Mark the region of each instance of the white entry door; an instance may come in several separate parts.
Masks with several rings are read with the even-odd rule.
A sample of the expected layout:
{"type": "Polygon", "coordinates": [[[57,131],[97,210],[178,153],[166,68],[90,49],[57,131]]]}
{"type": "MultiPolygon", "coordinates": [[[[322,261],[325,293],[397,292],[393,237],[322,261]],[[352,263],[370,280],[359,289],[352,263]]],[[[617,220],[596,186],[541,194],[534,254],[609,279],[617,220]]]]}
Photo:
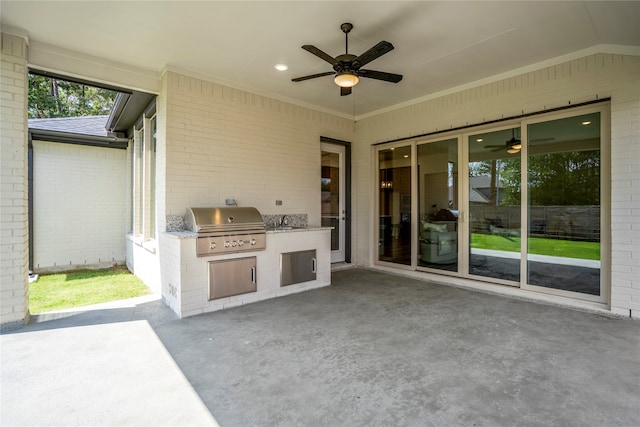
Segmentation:
{"type": "Polygon", "coordinates": [[[331,234],[331,263],[345,262],[345,230],[346,218],[345,195],[345,146],[323,143],[321,144],[321,225],[334,227],[331,234]]]}

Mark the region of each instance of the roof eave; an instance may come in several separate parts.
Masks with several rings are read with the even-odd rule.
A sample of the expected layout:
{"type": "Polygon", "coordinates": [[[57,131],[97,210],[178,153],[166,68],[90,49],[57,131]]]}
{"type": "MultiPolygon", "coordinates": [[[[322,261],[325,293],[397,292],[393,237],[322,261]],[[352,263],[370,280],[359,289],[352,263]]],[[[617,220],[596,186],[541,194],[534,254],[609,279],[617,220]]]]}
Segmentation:
{"type": "Polygon", "coordinates": [[[106,148],[127,149],[129,141],[127,138],[111,137],[105,137],[79,134],[46,130],[38,129],[29,129],[31,140],[36,140],[75,144],[80,145],[102,147],[106,148]]]}

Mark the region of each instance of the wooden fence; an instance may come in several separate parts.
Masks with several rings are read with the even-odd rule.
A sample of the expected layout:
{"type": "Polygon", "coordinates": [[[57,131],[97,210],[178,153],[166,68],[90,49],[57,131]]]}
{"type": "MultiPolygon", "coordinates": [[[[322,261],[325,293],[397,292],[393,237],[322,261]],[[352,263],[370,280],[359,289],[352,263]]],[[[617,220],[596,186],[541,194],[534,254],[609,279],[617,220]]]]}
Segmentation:
{"type": "MultiPolygon", "coordinates": [[[[600,206],[532,206],[528,212],[530,236],[552,238],[568,240],[591,241],[596,242],[600,241],[600,206]]],[[[521,206],[500,206],[496,207],[478,206],[470,206],[470,223],[471,231],[475,233],[502,233],[514,235],[520,233],[521,225],[521,206]]]]}

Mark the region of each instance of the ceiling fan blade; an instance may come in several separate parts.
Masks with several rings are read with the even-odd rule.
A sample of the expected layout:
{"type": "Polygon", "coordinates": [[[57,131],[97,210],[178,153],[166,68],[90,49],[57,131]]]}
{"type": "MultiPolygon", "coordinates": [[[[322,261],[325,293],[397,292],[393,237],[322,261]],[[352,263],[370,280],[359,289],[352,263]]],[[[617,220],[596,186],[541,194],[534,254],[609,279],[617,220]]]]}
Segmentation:
{"type": "Polygon", "coordinates": [[[361,67],[394,49],[394,46],[390,43],[386,41],[382,41],[377,44],[353,60],[352,65],[355,70],[357,70],[361,67]]]}
{"type": "Polygon", "coordinates": [[[390,73],[371,70],[365,70],[361,69],[356,73],[361,77],[370,78],[390,82],[397,83],[401,81],[403,77],[402,75],[390,73]]]}
{"type": "Polygon", "coordinates": [[[346,96],[351,94],[352,92],[352,88],[350,87],[340,87],[340,95],[342,96],[346,96]]]}
{"type": "Polygon", "coordinates": [[[316,47],[312,45],[303,45],[302,48],[307,51],[333,65],[337,64],[338,61],[337,61],[332,57],[326,53],[316,47]]]}
{"type": "Polygon", "coordinates": [[[292,79],[293,82],[298,82],[307,80],[320,77],[336,74],[332,70],[331,72],[327,72],[321,73],[295,78],[292,79]]]}

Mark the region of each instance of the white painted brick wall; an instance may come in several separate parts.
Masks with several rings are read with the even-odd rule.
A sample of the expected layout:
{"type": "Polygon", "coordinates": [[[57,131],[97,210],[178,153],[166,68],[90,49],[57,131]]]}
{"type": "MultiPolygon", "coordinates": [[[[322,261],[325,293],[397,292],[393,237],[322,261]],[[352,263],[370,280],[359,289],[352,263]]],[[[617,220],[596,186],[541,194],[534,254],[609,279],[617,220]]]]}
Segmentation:
{"type": "Polygon", "coordinates": [[[5,33],[0,33],[0,112],[1,116],[0,127],[1,154],[0,161],[0,311],[0,326],[9,327],[28,319],[28,211],[27,170],[27,67],[26,63],[27,47],[26,42],[23,38],[5,33]]]}
{"type": "MultiPolygon", "coordinates": [[[[234,198],[240,206],[255,206],[264,214],[308,214],[309,225],[320,225],[320,136],[350,141],[354,138],[354,126],[352,121],[172,72],[166,72],[162,80],[162,88],[157,101],[158,132],[157,169],[158,185],[157,193],[159,230],[163,231],[166,215],[184,215],[187,208],[197,206],[224,206],[226,198],[234,198]],[[282,200],[284,205],[276,206],[274,200],[282,200]]],[[[189,296],[189,286],[200,288],[207,272],[190,270],[200,268],[202,263],[194,255],[179,254],[183,260],[193,258],[193,265],[185,264],[181,271],[175,271],[175,241],[160,237],[157,256],[161,266],[161,292],[166,303],[178,312],[188,315],[203,311],[203,304],[212,309],[207,301],[202,301],[202,291],[189,296]],[[171,288],[179,284],[185,292],[174,296],[171,288]]]]}
{"type": "Polygon", "coordinates": [[[184,215],[186,208],[193,206],[221,206],[227,198],[235,198],[240,206],[255,206],[264,214],[289,213],[308,213],[310,225],[320,225],[320,137],[325,136],[348,141],[353,140],[353,121],[340,118],[235,89],[167,71],[163,84],[166,88],[166,215],[184,215]],[[284,201],[282,206],[275,206],[275,199],[284,201]]]}
{"type": "Polygon", "coordinates": [[[640,63],[636,68],[635,79],[631,78],[628,85],[618,81],[612,91],[611,123],[612,137],[612,204],[611,211],[612,233],[612,275],[611,306],[613,311],[627,316],[630,311],[633,318],[640,318],[640,63]]]}
{"type": "Polygon", "coordinates": [[[375,171],[373,143],[498,119],[611,96],[612,204],[611,208],[612,238],[611,311],[622,315],[640,317],[640,57],[605,54],[597,54],[442,96],[396,110],[363,119],[358,122],[356,130],[356,142],[353,147],[354,171],[356,234],[356,262],[361,265],[372,265],[374,256],[373,227],[374,198],[372,177],[375,171]]]}
{"type": "Polygon", "coordinates": [[[125,259],[125,239],[128,215],[127,150],[40,141],[33,141],[33,187],[34,209],[33,217],[34,271],[39,272],[82,267],[106,267],[115,264],[123,264],[125,259]]]}

